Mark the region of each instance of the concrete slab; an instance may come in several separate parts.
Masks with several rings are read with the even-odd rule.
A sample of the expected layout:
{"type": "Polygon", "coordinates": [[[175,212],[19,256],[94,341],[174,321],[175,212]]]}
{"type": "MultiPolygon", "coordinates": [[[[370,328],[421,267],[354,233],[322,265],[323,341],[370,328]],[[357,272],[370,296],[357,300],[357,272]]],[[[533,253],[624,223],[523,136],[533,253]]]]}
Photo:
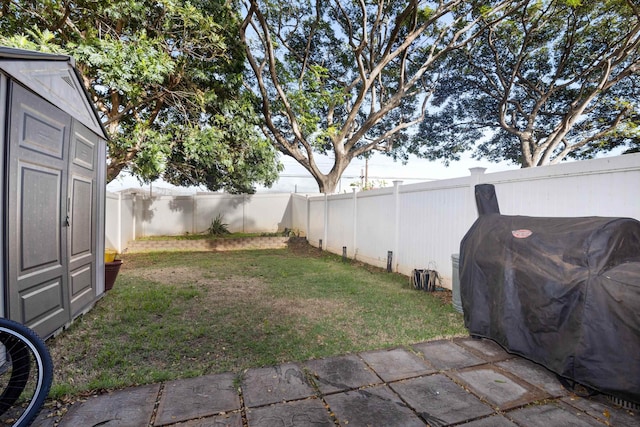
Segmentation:
{"type": "Polygon", "coordinates": [[[149,425],[160,388],[160,384],[156,384],[128,389],[90,398],[85,403],[74,405],[64,417],[58,427],[94,426],[99,425],[103,427],[137,427],[149,425]]]}
{"type": "Polygon", "coordinates": [[[322,401],[318,399],[311,398],[304,400],[277,404],[264,407],[248,409],[246,413],[249,427],[335,427],[334,421],[322,401]]]}
{"type": "Polygon", "coordinates": [[[494,366],[490,365],[484,365],[456,371],[447,372],[447,374],[466,387],[473,393],[482,399],[501,410],[506,410],[548,397],[545,392],[506,372],[503,372],[494,366]]]}
{"type": "Polygon", "coordinates": [[[562,399],[562,402],[567,404],[599,420],[603,423],[607,425],[619,427],[637,427],[640,423],[640,411],[636,411],[620,407],[608,401],[606,397],[602,395],[595,396],[588,399],[581,398],[574,395],[570,395],[562,399]]]}
{"type": "Polygon", "coordinates": [[[475,339],[467,336],[466,338],[454,339],[455,343],[464,347],[488,362],[496,362],[510,359],[516,357],[506,351],[499,345],[493,341],[488,339],[475,339]]]}
{"type": "Polygon", "coordinates": [[[386,350],[361,353],[360,356],[385,382],[389,382],[434,373],[435,369],[422,359],[415,354],[405,349],[398,348],[396,349],[386,350]]]}
{"type": "Polygon", "coordinates": [[[241,413],[233,413],[235,414],[222,415],[183,422],[171,425],[173,427],[243,427],[242,418],[241,413]]]}
{"type": "Polygon", "coordinates": [[[445,426],[450,424],[463,422],[494,413],[493,409],[465,390],[443,374],[436,374],[397,382],[389,385],[405,402],[417,412],[424,421],[431,425],[445,426]]]}
{"type": "Polygon", "coordinates": [[[346,355],[337,357],[313,360],[304,363],[304,366],[311,372],[314,381],[323,394],[347,390],[375,384],[382,383],[381,379],[356,355],[346,355]]]}
{"type": "Polygon", "coordinates": [[[495,415],[489,417],[480,419],[459,425],[461,427],[519,427],[508,419],[501,415],[495,415]]]}
{"type": "Polygon", "coordinates": [[[560,383],[557,379],[556,375],[544,367],[528,360],[520,358],[517,358],[497,363],[496,365],[503,369],[512,373],[523,379],[529,383],[543,390],[553,397],[561,397],[570,394],[560,383]]]}
{"type": "Polygon", "coordinates": [[[237,389],[233,386],[235,377],[231,372],[176,381],[166,382],[159,404],[154,426],[162,426],[168,424],[215,415],[224,412],[229,412],[240,409],[241,405],[237,389]]]}
{"type": "Polygon", "coordinates": [[[56,423],[56,419],[55,415],[52,410],[45,407],[41,411],[32,424],[32,427],[55,427],[56,423]]]}
{"type": "Polygon", "coordinates": [[[356,427],[382,426],[389,427],[424,427],[424,422],[419,419],[386,385],[363,389],[325,396],[325,400],[341,426],[356,427]]]}
{"type": "Polygon", "coordinates": [[[436,369],[441,370],[458,369],[487,363],[484,360],[476,356],[461,346],[457,345],[450,341],[435,341],[413,345],[413,348],[422,353],[425,359],[436,369]]]}
{"type": "Polygon", "coordinates": [[[260,406],[284,401],[301,399],[313,396],[315,395],[315,391],[309,383],[300,367],[295,364],[290,363],[272,367],[258,368],[246,370],[242,382],[242,389],[245,406],[250,407],[260,406]]]}
{"type": "Polygon", "coordinates": [[[507,413],[508,417],[517,423],[529,427],[569,426],[576,427],[602,427],[602,425],[585,413],[577,411],[569,411],[564,408],[552,403],[544,405],[533,405],[507,413]]]}

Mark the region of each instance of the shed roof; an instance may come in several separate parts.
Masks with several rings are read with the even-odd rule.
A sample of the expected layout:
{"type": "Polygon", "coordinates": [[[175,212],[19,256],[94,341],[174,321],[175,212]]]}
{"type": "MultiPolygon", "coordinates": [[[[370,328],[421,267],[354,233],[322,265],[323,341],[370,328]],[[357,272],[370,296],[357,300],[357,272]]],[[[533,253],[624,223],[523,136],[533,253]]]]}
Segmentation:
{"type": "Polygon", "coordinates": [[[107,135],[88,93],[83,85],[81,76],[75,65],[74,59],[67,55],[46,53],[0,46],[0,70],[34,91],[54,105],[67,112],[97,134],[107,139],[107,135]]]}

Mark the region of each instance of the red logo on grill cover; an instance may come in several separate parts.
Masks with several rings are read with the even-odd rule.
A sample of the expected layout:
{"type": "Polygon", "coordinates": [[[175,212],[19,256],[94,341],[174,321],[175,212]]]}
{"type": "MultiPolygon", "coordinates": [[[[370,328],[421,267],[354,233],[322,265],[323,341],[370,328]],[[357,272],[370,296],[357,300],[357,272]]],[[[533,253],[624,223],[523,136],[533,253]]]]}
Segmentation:
{"type": "Polygon", "coordinates": [[[532,235],[532,231],[527,229],[522,229],[518,230],[514,230],[513,229],[512,234],[515,238],[522,239],[527,238],[532,235]]]}

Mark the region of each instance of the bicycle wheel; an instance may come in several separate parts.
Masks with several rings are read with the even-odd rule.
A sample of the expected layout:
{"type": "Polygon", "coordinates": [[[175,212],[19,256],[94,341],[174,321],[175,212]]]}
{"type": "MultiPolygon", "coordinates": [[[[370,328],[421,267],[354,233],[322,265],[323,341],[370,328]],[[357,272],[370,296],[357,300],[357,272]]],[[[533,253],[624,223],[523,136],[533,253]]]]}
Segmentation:
{"type": "Polygon", "coordinates": [[[53,376],[53,367],[50,355],[44,342],[34,331],[19,323],[6,319],[0,318],[0,425],[10,425],[16,427],[29,426],[40,410],[49,392],[53,376]]]}

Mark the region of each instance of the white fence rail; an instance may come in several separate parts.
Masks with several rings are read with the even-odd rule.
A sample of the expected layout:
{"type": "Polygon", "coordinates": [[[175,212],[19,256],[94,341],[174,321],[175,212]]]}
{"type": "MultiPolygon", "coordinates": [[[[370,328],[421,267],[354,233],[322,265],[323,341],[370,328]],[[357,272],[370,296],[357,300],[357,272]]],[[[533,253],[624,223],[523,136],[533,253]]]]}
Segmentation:
{"type": "Polygon", "coordinates": [[[474,194],[475,184],[490,183],[495,185],[501,212],[508,215],[547,216],[607,216],[640,218],[640,153],[615,157],[488,174],[482,169],[473,169],[468,177],[406,185],[395,182],[394,187],[346,194],[307,196],[292,194],[265,194],[236,196],[216,193],[198,194],[194,196],[166,196],[154,197],[108,194],[106,212],[106,245],[122,251],[129,241],[142,236],[205,232],[212,219],[220,213],[233,232],[275,232],[289,228],[304,233],[312,245],[318,246],[322,240],[322,248],[341,255],[345,247],[348,256],[376,266],[387,267],[388,252],[392,252],[392,269],[408,276],[415,267],[437,269],[443,277],[445,287],[451,287],[452,255],[458,253],[460,241],[477,216],[474,194]]]}

